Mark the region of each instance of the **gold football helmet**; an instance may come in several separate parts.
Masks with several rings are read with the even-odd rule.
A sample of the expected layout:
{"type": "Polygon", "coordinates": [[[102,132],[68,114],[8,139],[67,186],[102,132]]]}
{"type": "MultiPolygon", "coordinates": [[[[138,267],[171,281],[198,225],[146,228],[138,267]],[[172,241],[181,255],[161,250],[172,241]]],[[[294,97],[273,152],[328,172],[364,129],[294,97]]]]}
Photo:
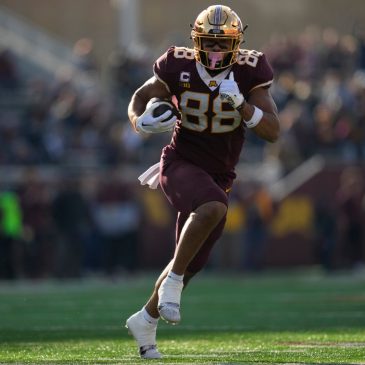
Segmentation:
{"type": "Polygon", "coordinates": [[[205,67],[214,70],[227,68],[236,62],[239,47],[243,40],[244,31],[241,20],[235,12],[228,7],[223,5],[213,5],[202,11],[198,16],[192,28],[191,37],[194,43],[195,59],[205,67]],[[228,40],[228,49],[221,52],[205,51],[203,41],[211,40],[228,40]]]}

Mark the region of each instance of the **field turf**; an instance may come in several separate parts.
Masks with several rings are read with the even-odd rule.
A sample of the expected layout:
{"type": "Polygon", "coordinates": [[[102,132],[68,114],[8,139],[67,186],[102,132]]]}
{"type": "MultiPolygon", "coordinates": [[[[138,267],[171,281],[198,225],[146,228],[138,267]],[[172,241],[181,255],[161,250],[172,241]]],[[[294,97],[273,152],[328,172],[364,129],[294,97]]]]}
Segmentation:
{"type": "Polygon", "coordinates": [[[158,336],[158,345],[165,359],[148,361],[139,359],[134,342],[122,325],[127,317],[142,306],[151,289],[157,274],[140,275],[112,282],[105,280],[85,280],[69,282],[0,282],[0,364],[10,363],[23,364],[176,364],[365,364],[365,276],[361,278],[348,275],[325,276],[319,273],[307,272],[303,273],[289,272],[285,273],[269,273],[257,276],[235,275],[201,274],[184,293],[182,304],[183,323],[174,327],[160,322],[158,336]]]}

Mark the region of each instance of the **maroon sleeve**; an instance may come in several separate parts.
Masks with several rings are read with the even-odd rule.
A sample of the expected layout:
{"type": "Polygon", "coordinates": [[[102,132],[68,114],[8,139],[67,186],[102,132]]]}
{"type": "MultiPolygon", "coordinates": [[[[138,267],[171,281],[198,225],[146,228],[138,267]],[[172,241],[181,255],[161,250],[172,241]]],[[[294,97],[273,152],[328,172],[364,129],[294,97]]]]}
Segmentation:
{"type": "Polygon", "coordinates": [[[171,48],[168,50],[156,60],[153,66],[153,71],[155,76],[159,79],[165,82],[166,82],[167,78],[167,74],[166,76],[167,71],[168,55],[171,49],[171,48]]]}
{"type": "Polygon", "coordinates": [[[174,56],[175,47],[170,47],[167,51],[156,60],[153,66],[153,71],[156,78],[163,82],[167,86],[170,91],[175,88],[176,70],[176,60],[174,56]]]}
{"type": "Polygon", "coordinates": [[[192,63],[195,67],[195,62],[193,50],[183,47],[178,47],[172,46],[162,55],[156,60],[153,66],[153,70],[155,77],[165,84],[168,88],[171,93],[174,94],[178,93],[180,75],[183,70],[190,69],[192,63]]]}
{"type": "Polygon", "coordinates": [[[232,68],[236,82],[238,83],[239,87],[245,98],[248,98],[250,92],[254,89],[258,87],[270,87],[273,80],[273,71],[264,54],[260,52],[253,50],[240,50],[240,53],[238,57],[238,61],[234,64],[232,68]]]}
{"type": "Polygon", "coordinates": [[[273,72],[272,68],[267,60],[265,55],[263,53],[259,58],[255,71],[253,75],[251,87],[250,91],[257,87],[270,87],[271,84],[273,80],[273,72]]]}

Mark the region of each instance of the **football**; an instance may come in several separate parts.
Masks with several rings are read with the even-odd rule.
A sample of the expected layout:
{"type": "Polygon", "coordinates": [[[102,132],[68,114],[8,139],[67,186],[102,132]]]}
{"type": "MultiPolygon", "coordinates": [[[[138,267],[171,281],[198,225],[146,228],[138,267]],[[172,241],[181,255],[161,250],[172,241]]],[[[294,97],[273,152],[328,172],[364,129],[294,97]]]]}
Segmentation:
{"type": "MultiPolygon", "coordinates": [[[[155,98],[154,98],[150,100],[149,104],[151,105],[157,102],[162,102],[164,103],[158,106],[158,107],[154,109],[152,113],[153,117],[157,117],[165,113],[166,111],[171,110],[173,115],[175,115],[179,120],[180,118],[180,113],[176,107],[175,107],[171,101],[155,98]]],[[[161,123],[170,119],[171,117],[172,116],[168,116],[166,119],[161,121],[161,123]]]]}

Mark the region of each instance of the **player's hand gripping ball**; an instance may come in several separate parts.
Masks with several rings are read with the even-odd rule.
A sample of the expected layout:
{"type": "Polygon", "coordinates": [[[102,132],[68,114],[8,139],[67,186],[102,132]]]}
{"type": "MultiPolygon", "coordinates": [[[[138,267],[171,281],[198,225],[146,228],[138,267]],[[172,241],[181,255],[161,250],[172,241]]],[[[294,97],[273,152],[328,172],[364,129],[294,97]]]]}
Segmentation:
{"type": "MultiPolygon", "coordinates": [[[[158,117],[163,114],[167,111],[171,110],[172,114],[173,115],[177,117],[179,120],[181,116],[179,111],[176,108],[173,103],[167,100],[163,100],[156,98],[152,98],[148,104],[151,105],[158,102],[158,106],[153,110],[153,115],[154,117],[158,117]]],[[[162,123],[168,121],[171,117],[172,116],[168,116],[165,120],[161,121],[162,123]]]]}
{"type": "Polygon", "coordinates": [[[152,98],[148,103],[145,111],[137,120],[136,125],[136,129],[143,132],[148,133],[159,133],[168,131],[173,129],[176,123],[177,119],[180,119],[180,113],[173,104],[173,103],[167,100],[163,100],[156,98],[152,98]]]}

